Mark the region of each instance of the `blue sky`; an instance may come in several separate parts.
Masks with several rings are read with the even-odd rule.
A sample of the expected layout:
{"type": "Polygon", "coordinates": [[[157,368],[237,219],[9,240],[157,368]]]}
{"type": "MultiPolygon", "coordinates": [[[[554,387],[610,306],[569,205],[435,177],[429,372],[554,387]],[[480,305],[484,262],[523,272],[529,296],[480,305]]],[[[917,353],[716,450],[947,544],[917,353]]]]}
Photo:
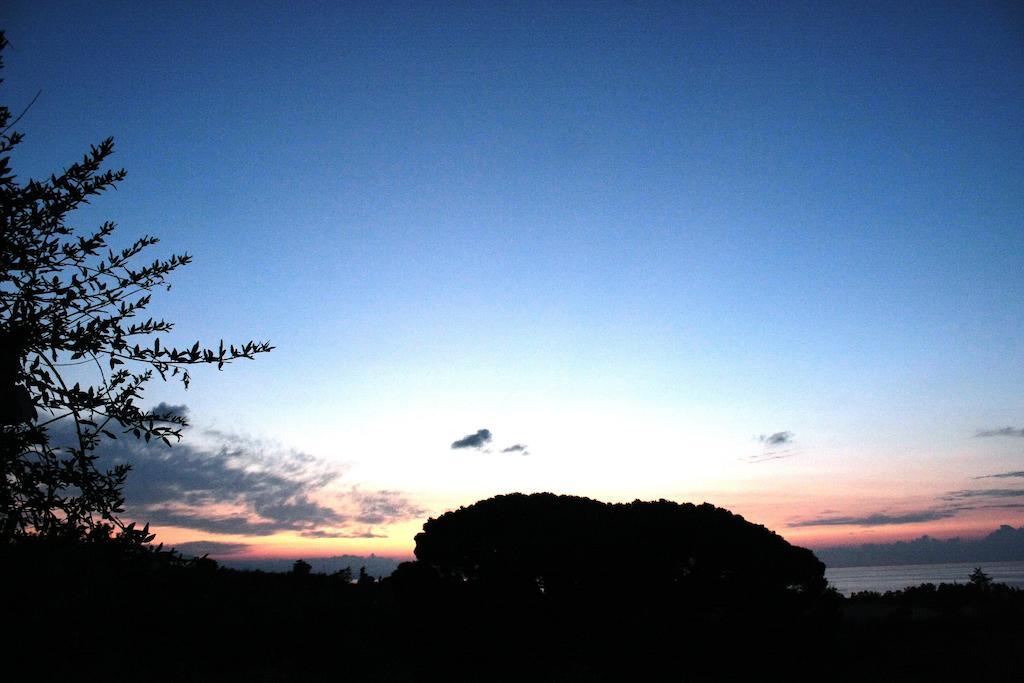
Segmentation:
{"type": "MultiPolygon", "coordinates": [[[[1024,439],[973,437],[978,430],[1024,425],[1024,200],[1024,13],[1018,3],[516,3],[325,3],[105,4],[12,2],[0,11],[9,39],[2,96],[14,111],[44,91],[18,127],[28,135],[14,163],[23,175],[49,174],[111,134],[129,178],[120,189],[80,214],[83,225],[116,219],[126,240],[143,232],[160,235],[164,253],[187,250],[196,257],[158,309],[180,325],[181,341],[260,338],[278,345],[273,355],[221,374],[201,372],[189,393],[153,386],[151,399],[188,404],[195,423],[257,435],[347,466],[358,485],[407,492],[432,513],[514,488],[563,490],[598,497],[707,497],[779,528],[836,507],[817,498],[838,498],[842,515],[935,506],[935,496],[971,485],[970,477],[1024,466],[1024,439]],[[450,442],[486,426],[500,444],[527,443],[530,456],[451,452],[450,442]],[[794,453],[755,465],[764,448],[756,435],[792,431],[794,453]]],[[[943,522],[973,530],[967,511],[943,522]]]]}

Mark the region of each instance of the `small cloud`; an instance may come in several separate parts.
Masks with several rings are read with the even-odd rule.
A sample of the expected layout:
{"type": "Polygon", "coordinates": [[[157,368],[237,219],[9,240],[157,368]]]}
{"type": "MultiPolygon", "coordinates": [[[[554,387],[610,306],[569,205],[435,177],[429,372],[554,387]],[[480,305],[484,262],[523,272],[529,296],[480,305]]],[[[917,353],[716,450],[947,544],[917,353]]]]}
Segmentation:
{"type": "Polygon", "coordinates": [[[476,433],[468,435],[458,440],[454,441],[451,445],[451,449],[463,449],[470,448],[481,449],[492,441],[492,433],[487,429],[479,429],[476,433]]]}
{"type": "Polygon", "coordinates": [[[529,451],[527,449],[527,445],[518,443],[511,446],[502,449],[501,453],[521,453],[524,455],[529,455],[529,451]]]}
{"type": "Polygon", "coordinates": [[[203,555],[222,556],[236,555],[247,550],[251,547],[249,544],[243,543],[221,542],[209,540],[200,540],[181,543],[175,545],[172,547],[184,556],[194,556],[198,557],[203,555]]]}
{"type": "Polygon", "coordinates": [[[767,435],[761,434],[758,438],[758,440],[766,445],[766,446],[771,447],[789,444],[793,442],[794,433],[787,431],[782,431],[767,435]]]}
{"type": "Polygon", "coordinates": [[[960,508],[942,508],[938,509],[924,510],[898,514],[880,513],[875,513],[862,516],[833,516],[808,519],[789,523],[788,527],[838,526],[845,525],[868,526],[887,526],[934,521],[951,518],[960,512],[960,508]]]}
{"type": "Polygon", "coordinates": [[[1003,427],[1003,428],[980,430],[975,433],[975,437],[1024,437],[1024,428],[1003,427]]]}

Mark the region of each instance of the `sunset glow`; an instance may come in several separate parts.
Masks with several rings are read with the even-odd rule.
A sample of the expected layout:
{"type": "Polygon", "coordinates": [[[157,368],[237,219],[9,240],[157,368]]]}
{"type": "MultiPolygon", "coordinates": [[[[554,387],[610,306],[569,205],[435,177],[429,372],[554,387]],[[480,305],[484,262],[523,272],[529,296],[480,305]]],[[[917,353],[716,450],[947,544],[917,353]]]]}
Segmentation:
{"type": "Polygon", "coordinates": [[[13,111],[43,92],[18,126],[28,135],[17,151],[20,173],[43,176],[110,134],[128,180],[74,217],[83,227],[114,219],[123,240],[156,234],[161,255],[190,252],[195,258],[154,301],[152,314],[177,323],[166,343],[257,338],[277,347],[265,357],[195,374],[191,389],[153,382],[144,401],[182,411],[193,425],[174,447],[113,441],[103,457],[134,464],[126,489],[128,515],[151,526],[165,546],[209,547],[213,558],[322,557],[341,554],[410,557],[425,519],[499,493],[548,491],[614,502],[663,499],[720,505],[807,547],[986,535],[1001,524],[1024,525],[1024,70],[1020,16],[993,4],[862,9],[857,4],[737,4],[534,3],[451,5],[325,3],[312,13],[272,5],[199,6],[14,2],[1,12],[10,41],[2,86],[13,111]]]}

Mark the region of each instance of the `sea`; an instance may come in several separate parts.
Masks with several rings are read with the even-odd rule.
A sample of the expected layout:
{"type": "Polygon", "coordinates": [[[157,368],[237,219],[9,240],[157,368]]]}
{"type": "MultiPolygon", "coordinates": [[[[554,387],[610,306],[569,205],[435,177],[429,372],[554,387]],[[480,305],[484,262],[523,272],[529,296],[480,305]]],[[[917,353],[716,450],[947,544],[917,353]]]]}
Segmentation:
{"type": "Polygon", "coordinates": [[[868,591],[882,592],[899,590],[925,583],[967,583],[971,572],[978,567],[995,582],[1024,589],[1024,561],[1005,561],[1001,562],[985,562],[849,567],[830,567],[826,569],[825,575],[831,585],[844,595],[848,596],[855,592],[868,591]]]}

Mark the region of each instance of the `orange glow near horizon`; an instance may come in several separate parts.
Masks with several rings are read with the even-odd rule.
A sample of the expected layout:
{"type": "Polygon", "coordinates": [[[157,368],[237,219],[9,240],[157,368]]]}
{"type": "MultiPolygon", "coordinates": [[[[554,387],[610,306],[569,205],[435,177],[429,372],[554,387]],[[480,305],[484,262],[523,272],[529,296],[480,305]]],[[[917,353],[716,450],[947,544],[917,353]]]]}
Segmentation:
{"type": "MultiPolygon", "coordinates": [[[[870,526],[857,524],[809,526],[790,526],[789,520],[808,518],[820,512],[820,507],[803,501],[803,507],[788,506],[777,500],[767,500],[734,495],[730,496],[695,496],[692,501],[698,503],[706,501],[728,509],[754,523],[761,524],[795,544],[815,549],[830,547],[913,540],[924,535],[943,540],[955,537],[966,539],[980,537],[992,532],[1002,524],[1021,526],[1024,522],[1011,519],[1001,510],[979,510],[948,518],[924,522],[870,526]]],[[[380,536],[369,538],[307,538],[293,532],[256,536],[213,534],[180,527],[155,527],[151,530],[158,535],[155,541],[171,548],[183,543],[199,541],[240,545],[243,549],[227,553],[209,552],[211,558],[228,560],[322,558],[343,555],[374,555],[404,560],[413,558],[414,538],[429,516],[389,525],[373,530],[380,536]]],[[[465,503],[460,503],[445,509],[454,509],[465,503]]],[[[443,509],[428,516],[443,514],[443,509]]]]}

